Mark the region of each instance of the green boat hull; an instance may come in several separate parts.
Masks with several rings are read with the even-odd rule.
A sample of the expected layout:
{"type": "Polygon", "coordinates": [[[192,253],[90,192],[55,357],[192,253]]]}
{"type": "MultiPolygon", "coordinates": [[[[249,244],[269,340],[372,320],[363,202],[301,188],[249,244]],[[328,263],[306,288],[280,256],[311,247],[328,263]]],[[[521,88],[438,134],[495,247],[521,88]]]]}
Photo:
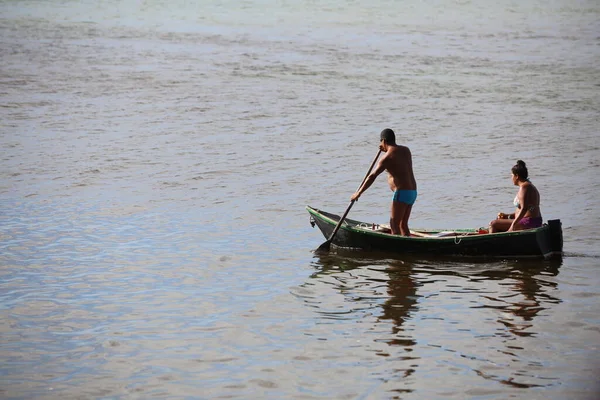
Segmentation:
{"type": "MultiPolygon", "coordinates": [[[[504,258],[543,258],[547,259],[562,256],[563,248],[562,226],[560,220],[550,220],[539,228],[520,231],[489,234],[480,232],[476,229],[436,230],[423,230],[414,232],[417,236],[405,237],[384,232],[377,224],[362,222],[346,218],[330,243],[338,247],[369,251],[387,252],[399,254],[411,254],[453,256],[466,256],[504,258]]],[[[326,239],[329,239],[340,218],[338,215],[333,214],[307,206],[307,210],[311,217],[311,224],[318,227],[326,239]]]]}

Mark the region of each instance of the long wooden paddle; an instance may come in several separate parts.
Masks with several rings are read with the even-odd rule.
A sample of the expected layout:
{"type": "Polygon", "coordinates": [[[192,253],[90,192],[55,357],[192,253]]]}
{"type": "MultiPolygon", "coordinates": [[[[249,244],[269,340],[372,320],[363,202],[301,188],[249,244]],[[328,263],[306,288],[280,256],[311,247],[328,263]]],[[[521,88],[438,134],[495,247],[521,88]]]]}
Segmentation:
{"type": "MultiPolygon", "coordinates": [[[[345,212],[338,222],[329,238],[316,249],[315,252],[329,252],[331,245],[330,247],[332,241],[353,205],[356,200],[352,200],[348,206],[345,212]]],[[[379,156],[381,152],[380,148],[364,178],[357,190],[359,190],[362,186],[368,177],[379,156]]]]}

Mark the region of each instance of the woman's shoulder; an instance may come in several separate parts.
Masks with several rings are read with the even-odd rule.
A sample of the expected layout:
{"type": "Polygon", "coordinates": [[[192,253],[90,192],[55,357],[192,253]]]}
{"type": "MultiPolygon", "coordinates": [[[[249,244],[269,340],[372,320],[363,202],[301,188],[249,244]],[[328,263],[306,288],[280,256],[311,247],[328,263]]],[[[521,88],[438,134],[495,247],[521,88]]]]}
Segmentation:
{"type": "Polygon", "coordinates": [[[527,182],[521,185],[520,184],[519,192],[524,194],[530,191],[537,191],[536,187],[530,182],[527,182]]]}
{"type": "Polygon", "coordinates": [[[535,188],[535,185],[529,180],[528,180],[520,187],[525,188],[531,188],[529,187],[535,188]]]}
{"type": "Polygon", "coordinates": [[[529,181],[528,182],[521,186],[521,190],[525,193],[530,192],[539,193],[538,190],[534,184],[529,181]]]}

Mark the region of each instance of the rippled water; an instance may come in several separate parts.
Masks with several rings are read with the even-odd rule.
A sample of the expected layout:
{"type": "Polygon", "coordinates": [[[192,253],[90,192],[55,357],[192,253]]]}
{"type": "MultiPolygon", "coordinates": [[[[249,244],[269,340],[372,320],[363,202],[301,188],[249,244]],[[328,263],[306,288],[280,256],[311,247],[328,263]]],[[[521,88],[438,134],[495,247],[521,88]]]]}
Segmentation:
{"type": "MultiPolygon", "coordinates": [[[[598,195],[600,86],[598,5],[595,1],[495,3],[440,1],[359,3],[203,2],[0,2],[1,95],[0,167],[0,395],[4,398],[279,398],[422,399],[472,398],[591,399],[598,395],[599,293],[598,195]],[[318,256],[310,252],[325,240],[310,224],[305,204],[342,213],[375,154],[379,130],[392,126],[413,154],[420,195],[412,213],[412,227],[484,227],[498,211],[509,211],[515,190],[510,181],[510,167],[523,158],[542,196],[542,215],[562,219],[566,256],[556,261],[471,261],[339,252],[318,256]]],[[[352,218],[380,222],[386,221],[391,193],[380,178],[352,209],[352,218]]]]}

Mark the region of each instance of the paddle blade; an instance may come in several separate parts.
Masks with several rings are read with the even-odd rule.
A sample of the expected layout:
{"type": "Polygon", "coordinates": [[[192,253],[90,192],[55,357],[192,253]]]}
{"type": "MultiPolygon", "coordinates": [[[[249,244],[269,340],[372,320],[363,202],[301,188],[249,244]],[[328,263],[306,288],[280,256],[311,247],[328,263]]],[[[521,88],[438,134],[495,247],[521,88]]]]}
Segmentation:
{"type": "Polygon", "coordinates": [[[325,253],[330,251],[331,245],[331,241],[329,240],[327,240],[318,247],[314,252],[317,253],[325,253]]]}

